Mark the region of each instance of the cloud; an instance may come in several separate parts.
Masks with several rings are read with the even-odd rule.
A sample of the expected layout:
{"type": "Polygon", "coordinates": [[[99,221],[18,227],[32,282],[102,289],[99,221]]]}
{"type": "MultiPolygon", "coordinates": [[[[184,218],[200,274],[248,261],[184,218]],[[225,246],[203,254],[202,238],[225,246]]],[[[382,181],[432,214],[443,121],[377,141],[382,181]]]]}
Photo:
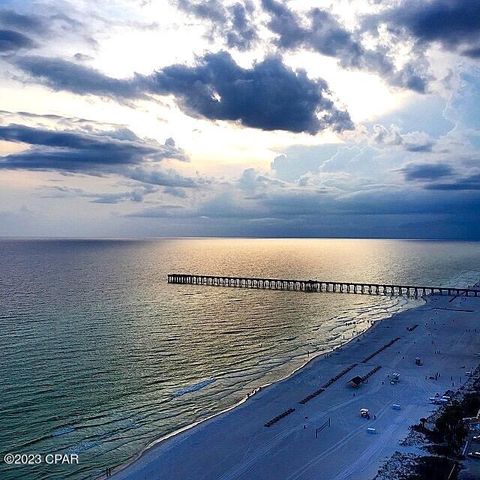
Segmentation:
{"type": "Polygon", "coordinates": [[[427,153],[431,152],[435,144],[434,140],[429,135],[424,132],[413,131],[406,133],[402,133],[399,127],[395,125],[390,126],[389,128],[375,123],[373,126],[373,142],[378,145],[387,146],[400,146],[408,152],[417,153],[427,153]]]}
{"type": "MultiPolygon", "coordinates": [[[[450,166],[431,164],[408,165],[404,172],[409,175],[408,184],[354,184],[341,188],[324,188],[327,183],[320,176],[313,182],[303,184],[279,181],[267,173],[261,173],[251,168],[245,170],[238,179],[227,184],[212,183],[201,197],[175,204],[161,203],[142,208],[125,216],[134,219],[156,219],[162,227],[171,228],[171,219],[175,219],[175,225],[202,235],[269,236],[308,236],[388,237],[401,238],[480,238],[480,229],[474,226],[478,219],[480,175],[471,179],[470,191],[457,191],[453,188],[429,189],[429,185],[444,183],[453,184],[450,166]]],[[[456,181],[456,189],[460,190],[460,184],[456,181]]]]}
{"type": "Polygon", "coordinates": [[[425,44],[438,43],[448,50],[455,51],[473,58],[477,58],[480,47],[480,2],[473,0],[430,0],[420,2],[416,0],[405,0],[379,15],[378,20],[382,22],[386,22],[390,29],[399,28],[404,30],[418,41],[425,44]]]}
{"type": "Polygon", "coordinates": [[[1,29],[0,32],[0,55],[8,55],[16,52],[21,49],[26,49],[35,47],[35,42],[25,35],[21,33],[17,32],[13,30],[5,30],[1,29]]]}
{"type": "Polygon", "coordinates": [[[152,142],[148,143],[138,138],[131,131],[124,129],[106,132],[58,131],[11,124],[6,126],[0,126],[0,140],[25,144],[31,148],[24,151],[0,157],[0,169],[54,170],[68,172],[78,172],[94,174],[111,173],[117,172],[119,166],[132,166],[146,161],[157,162],[166,158],[174,158],[180,160],[185,160],[185,155],[181,150],[171,145],[162,145],[152,142]]]}
{"type": "Polygon", "coordinates": [[[69,91],[81,95],[85,95],[89,94],[114,98],[140,98],[144,96],[139,87],[139,77],[135,77],[129,80],[112,78],[103,74],[95,69],[91,68],[58,58],[52,58],[36,56],[22,56],[12,60],[15,65],[32,78],[54,90],[58,90],[69,91]]]}
{"type": "Polygon", "coordinates": [[[107,204],[118,204],[128,200],[139,203],[144,201],[144,193],[140,190],[133,190],[133,191],[113,193],[99,194],[92,201],[92,203],[107,204]]]}
{"type": "Polygon", "coordinates": [[[480,174],[477,167],[472,168],[469,172],[461,174],[449,164],[437,162],[439,163],[414,163],[408,164],[400,170],[403,174],[406,180],[410,182],[418,182],[422,184],[423,189],[433,191],[455,192],[456,191],[476,191],[480,190],[480,174]]]}
{"type": "Polygon", "coordinates": [[[314,8],[309,11],[307,16],[308,20],[304,22],[300,16],[284,4],[275,0],[262,0],[262,4],[270,16],[269,27],[277,36],[277,44],[281,47],[287,49],[295,49],[299,47],[304,47],[312,49],[324,55],[338,58],[346,65],[360,67],[359,62],[362,56],[366,53],[351,32],[347,31],[332,14],[325,10],[314,8]]]}
{"type": "Polygon", "coordinates": [[[429,190],[457,191],[476,191],[480,190],[480,174],[477,173],[469,176],[456,178],[451,181],[447,182],[440,182],[432,183],[425,185],[425,188],[429,190]]]}
{"type": "Polygon", "coordinates": [[[415,60],[408,62],[399,70],[389,58],[389,50],[384,47],[377,46],[375,50],[364,48],[358,35],[347,30],[330,12],[316,8],[311,9],[306,16],[305,20],[283,3],[276,0],[262,0],[262,5],[270,16],[269,29],[277,35],[277,44],[281,49],[291,50],[306,48],[324,55],[337,58],[344,68],[370,71],[380,74],[384,80],[395,86],[406,88],[422,93],[426,91],[429,78],[420,50],[416,52],[417,56],[415,60]]]}
{"type": "MultiPolygon", "coordinates": [[[[202,184],[206,184],[209,182],[204,179],[195,179],[178,174],[174,169],[163,169],[161,170],[157,168],[152,169],[139,166],[128,169],[128,177],[139,182],[148,184],[174,188],[196,188],[202,184]]],[[[173,190],[170,190],[168,193],[172,194],[173,190]]],[[[182,196],[178,194],[178,190],[176,190],[177,196],[182,196]]]]}
{"type": "Polygon", "coordinates": [[[20,57],[14,60],[15,65],[35,79],[55,90],[67,90],[81,95],[90,94],[120,98],[140,98],[147,94],[174,95],[183,111],[192,116],[216,120],[234,121],[247,127],[269,130],[284,130],[294,132],[307,132],[313,134],[328,128],[339,132],[353,127],[349,114],[334,105],[327,83],[321,79],[314,80],[307,77],[304,71],[295,71],[284,65],[279,57],[270,57],[248,68],[243,68],[236,64],[228,52],[220,52],[199,58],[196,66],[176,65],[168,66],[148,76],[136,75],[130,79],[117,79],[109,77],[91,68],[60,59],[31,56],[20,57]]]}
{"type": "Polygon", "coordinates": [[[407,144],[405,148],[406,148],[407,151],[412,152],[420,152],[422,153],[431,152],[434,144],[431,142],[426,142],[428,143],[420,144],[407,144]]]}
{"type": "Polygon", "coordinates": [[[296,14],[285,5],[275,0],[262,0],[262,6],[270,15],[270,20],[268,25],[271,31],[278,35],[277,44],[286,49],[299,47],[304,42],[308,34],[307,30],[300,25],[300,20],[296,14]]]}
{"type": "Polygon", "coordinates": [[[106,204],[118,204],[127,201],[131,201],[137,203],[143,202],[146,195],[157,192],[158,189],[149,185],[148,185],[135,188],[131,190],[125,191],[105,193],[94,193],[88,192],[80,188],[73,188],[65,186],[46,187],[47,193],[41,195],[42,198],[64,199],[65,198],[89,198],[91,203],[106,204]]]}
{"type": "MultiPolygon", "coordinates": [[[[298,236],[299,232],[304,236],[390,237],[399,238],[457,238],[479,238],[480,230],[476,225],[480,203],[480,195],[476,192],[433,192],[415,188],[393,188],[389,186],[381,186],[345,194],[334,194],[330,192],[287,186],[280,188],[274,186],[261,196],[245,199],[235,188],[221,189],[203,201],[188,205],[162,204],[141,209],[125,216],[132,218],[158,219],[159,223],[174,218],[176,223],[187,224],[199,234],[217,234],[240,236],[298,236]]],[[[161,223],[167,226],[171,223],[161,223]]]]}
{"type": "Polygon", "coordinates": [[[251,199],[260,198],[272,188],[277,187],[283,188],[284,182],[280,180],[259,172],[253,168],[249,168],[244,170],[237,183],[239,189],[247,194],[246,198],[251,199]]]}
{"type": "Polygon", "coordinates": [[[245,4],[237,3],[228,9],[231,15],[230,20],[232,24],[232,28],[226,33],[227,45],[232,48],[237,48],[240,50],[246,50],[250,48],[254,45],[258,38],[256,30],[252,25],[252,17],[254,10],[253,4],[250,2],[245,2],[245,4]]]}
{"type": "Polygon", "coordinates": [[[467,215],[478,215],[478,210],[480,206],[480,196],[474,192],[468,197],[458,192],[434,192],[422,189],[403,188],[378,188],[355,192],[338,198],[335,210],[339,213],[346,214],[380,216],[378,215],[407,216],[419,215],[423,216],[438,215],[452,215],[460,217],[467,215]]]}
{"type": "Polygon", "coordinates": [[[274,158],[271,168],[276,177],[284,181],[291,182],[295,182],[305,175],[312,172],[318,172],[323,165],[338,152],[341,144],[323,144],[316,146],[303,146],[299,145],[290,147],[282,154],[274,158]]]}
{"type": "Polygon", "coordinates": [[[89,133],[102,132],[109,130],[112,135],[114,131],[122,132],[125,137],[128,130],[125,125],[113,122],[98,121],[80,117],[75,117],[53,114],[36,114],[31,112],[19,111],[0,110],[0,116],[3,120],[3,123],[18,124],[23,125],[28,124],[30,128],[38,127],[42,129],[46,128],[46,125],[51,126],[54,130],[71,131],[77,131],[89,133]]]}
{"type": "Polygon", "coordinates": [[[225,120],[236,121],[245,126],[267,130],[285,130],[295,132],[307,132],[313,134],[328,127],[336,131],[351,129],[353,125],[347,112],[338,109],[330,98],[330,93],[326,81],[309,79],[304,71],[294,71],[285,66],[279,57],[270,57],[248,69],[243,68],[236,64],[228,53],[222,52],[215,54],[206,54],[195,67],[180,65],[168,66],[150,77],[150,92],[162,94],[175,94],[183,110],[194,116],[200,116],[213,120],[225,120]]]}
{"type": "Polygon", "coordinates": [[[19,14],[13,10],[5,9],[0,9],[0,25],[17,30],[37,34],[43,34],[48,28],[48,24],[45,18],[32,14],[19,14]]]}
{"type": "Polygon", "coordinates": [[[119,128],[115,130],[105,131],[93,130],[90,126],[87,130],[67,131],[49,130],[42,128],[34,128],[21,125],[11,124],[7,126],[0,126],[0,140],[23,144],[27,149],[21,152],[0,156],[0,170],[17,170],[52,171],[67,174],[76,174],[91,175],[100,177],[113,176],[128,179],[127,185],[133,185],[132,189],[102,193],[91,193],[81,189],[57,186],[50,189],[42,198],[88,198],[92,203],[115,204],[127,201],[136,202],[143,202],[145,196],[159,191],[164,186],[164,193],[180,198],[187,198],[184,189],[196,189],[208,186],[210,180],[199,177],[190,177],[182,175],[170,167],[162,166],[163,159],[188,160],[183,151],[176,146],[173,138],[168,138],[163,145],[151,140],[147,141],[139,138],[131,130],[119,128]]]}
{"type": "Polygon", "coordinates": [[[209,20],[216,23],[224,23],[227,19],[226,10],[222,4],[222,3],[217,0],[196,1],[186,0],[178,0],[177,3],[178,8],[199,18],[209,20]]]}
{"type": "Polygon", "coordinates": [[[95,58],[90,55],[84,54],[80,52],[76,52],[73,57],[76,61],[81,62],[89,61],[94,59],[95,58]]]}
{"type": "Polygon", "coordinates": [[[399,128],[395,126],[388,128],[384,126],[376,123],[373,127],[373,139],[375,143],[382,145],[390,145],[388,146],[397,145],[403,145],[403,140],[399,128]]]}
{"type": "Polygon", "coordinates": [[[163,189],[163,193],[179,198],[185,198],[188,196],[187,195],[184,189],[175,187],[168,186],[163,189]]]}
{"type": "Polygon", "coordinates": [[[198,1],[186,0],[177,0],[177,7],[183,11],[200,19],[209,21],[213,30],[210,36],[223,38],[226,45],[231,48],[235,48],[242,51],[250,49],[258,40],[258,36],[253,17],[255,9],[254,4],[250,1],[237,2],[232,5],[225,6],[217,0],[198,1]]]}
{"type": "Polygon", "coordinates": [[[467,48],[467,49],[463,51],[463,54],[474,59],[480,58],[480,47],[477,47],[473,48],[467,48]]]}
{"type": "Polygon", "coordinates": [[[124,215],[127,217],[150,218],[192,218],[192,215],[188,213],[188,212],[183,205],[173,204],[163,204],[159,206],[141,209],[141,210],[131,213],[124,215]]]}
{"type": "Polygon", "coordinates": [[[450,176],[454,173],[453,169],[450,165],[442,163],[412,163],[406,165],[401,171],[404,175],[406,181],[431,181],[450,176]]]}
{"type": "MultiPolygon", "coordinates": [[[[61,10],[53,5],[48,6],[48,9],[40,4],[38,10],[46,13],[44,14],[30,13],[19,13],[14,10],[5,8],[0,10],[0,28],[13,31],[33,38],[41,43],[47,43],[53,38],[62,37],[62,41],[72,35],[80,38],[84,40],[91,46],[95,46],[96,42],[89,33],[90,25],[85,24],[69,15],[71,13],[78,16],[78,12],[75,12],[71,5],[63,4],[61,10]],[[69,14],[65,13],[67,9],[70,10],[69,14]]],[[[37,45],[34,42],[29,48],[37,45]]]]}

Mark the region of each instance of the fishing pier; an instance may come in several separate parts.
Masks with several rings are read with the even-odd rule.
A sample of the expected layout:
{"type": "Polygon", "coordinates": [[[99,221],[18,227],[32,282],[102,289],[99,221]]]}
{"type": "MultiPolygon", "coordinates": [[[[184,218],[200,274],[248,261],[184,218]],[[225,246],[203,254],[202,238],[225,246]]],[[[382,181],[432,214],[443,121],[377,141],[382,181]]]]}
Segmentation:
{"type": "Polygon", "coordinates": [[[469,288],[440,287],[365,283],[324,281],[314,280],[276,279],[247,277],[215,276],[206,275],[179,274],[168,274],[168,283],[173,284],[237,288],[279,290],[312,293],[336,293],[393,296],[420,297],[430,295],[480,297],[480,290],[469,288]]]}

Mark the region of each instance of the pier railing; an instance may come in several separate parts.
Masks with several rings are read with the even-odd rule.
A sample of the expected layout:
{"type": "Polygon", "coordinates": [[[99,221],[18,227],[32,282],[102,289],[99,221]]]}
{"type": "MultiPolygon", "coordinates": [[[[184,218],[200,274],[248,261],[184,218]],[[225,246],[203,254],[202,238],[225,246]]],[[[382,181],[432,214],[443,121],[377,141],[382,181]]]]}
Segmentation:
{"type": "Polygon", "coordinates": [[[317,293],[339,293],[419,297],[429,295],[480,297],[480,289],[461,288],[382,284],[345,282],[339,282],[312,280],[276,279],[247,277],[218,276],[185,274],[168,274],[168,283],[175,284],[198,285],[224,287],[258,289],[280,290],[317,293]]]}

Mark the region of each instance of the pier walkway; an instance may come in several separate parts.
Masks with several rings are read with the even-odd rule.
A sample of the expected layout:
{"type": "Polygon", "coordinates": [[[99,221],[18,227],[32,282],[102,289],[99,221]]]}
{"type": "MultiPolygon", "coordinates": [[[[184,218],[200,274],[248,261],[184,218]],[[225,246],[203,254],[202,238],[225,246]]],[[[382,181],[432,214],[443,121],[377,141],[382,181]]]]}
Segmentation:
{"type": "Polygon", "coordinates": [[[468,288],[441,287],[363,283],[310,280],[278,279],[243,277],[217,276],[184,274],[168,274],[168,283],[238,288],[281,290],[315,293],[340,293],[419,297],[429,295],[480,297],[480,289],[468,288]]]}

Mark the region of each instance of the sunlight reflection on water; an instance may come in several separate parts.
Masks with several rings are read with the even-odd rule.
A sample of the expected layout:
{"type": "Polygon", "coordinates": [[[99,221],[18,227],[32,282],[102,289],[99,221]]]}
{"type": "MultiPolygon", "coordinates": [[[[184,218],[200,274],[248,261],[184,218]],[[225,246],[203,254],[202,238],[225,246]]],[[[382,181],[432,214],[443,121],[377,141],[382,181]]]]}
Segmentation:
{"type": "Polygon", "coordinates": [[[378,240],[216,239],[168,239],[153,241],[0,241],[0,345],[3,363],[0,378],[3,411],[0,452],[78,452],[81,465],[55,468],[41,466],[25,469],[0,467],[2,479],[35,478],[92,478],[107,466],[122,463],[156,438],[235,403],[254,388],[284,376],[303,363],[308,353],[325,351],[361,332],[372,322],[408,306],[405,299],[385,297],[244,290],[166,284],[166,273],[179,272],[362,282],[424,284],[462,286],[478,280],[480,253],[475,243],[378,240]]]}

